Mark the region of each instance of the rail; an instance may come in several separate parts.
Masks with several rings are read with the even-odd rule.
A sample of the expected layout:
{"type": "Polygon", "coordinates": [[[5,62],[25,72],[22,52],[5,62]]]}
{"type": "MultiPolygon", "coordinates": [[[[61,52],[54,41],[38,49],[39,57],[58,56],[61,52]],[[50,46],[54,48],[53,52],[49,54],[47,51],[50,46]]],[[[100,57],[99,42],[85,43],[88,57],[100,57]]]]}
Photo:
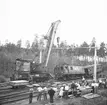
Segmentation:
{"type": "MultiPolygon", "coordinates": [[[[22,92],[24,93],[20,92],[19,93],[15,93],[15,94],[8,95],[1,97],[0,98],[0,105],[4,105],[5,104],[14,102],[19,101],[26,99],[30,98],[29,97],[29,92],[22,92]]],[[[38,93],[36,90],[33,95],[33,97],[36,97],[38,93]]]]}
{"type": "MultiPolygon", "coordinates": [[[[0,105],[4,105],[8,103],[8,104],[19,101],[26,99],[30,98],[29,97],[29,90],[22,90],[20,91],[16,92],[18,91],[14,92],[12,92],[4,94],[1,94],[0,97],[0,105]]],[[[33,97],[37,97],[38,93],[39,92],[35,91],[34,90],[33,97]]],[[[59,85],[61,82],[62,84],[68,82],[66,83],[71,83],[71,81],[62,81],[64,82],[59,81],[59,85]]],[[[74,79],[74,81],[75,81],[75,80],[74,79]]]]}
{"type": "Polygon", "coordinates": [[[3,82],[5,83],[0,83],[0,89],[2,87],[9,86],[10,83],[8,82],[3,82]]]}

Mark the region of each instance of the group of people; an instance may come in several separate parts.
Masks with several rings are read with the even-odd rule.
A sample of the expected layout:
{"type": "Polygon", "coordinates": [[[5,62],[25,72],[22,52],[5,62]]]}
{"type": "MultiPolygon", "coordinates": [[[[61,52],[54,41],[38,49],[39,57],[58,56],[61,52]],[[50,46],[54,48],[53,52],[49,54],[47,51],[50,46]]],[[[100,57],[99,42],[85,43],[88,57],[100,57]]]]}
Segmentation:
{"type": "Polygon", "coordinates": [[[72,83],[68,84],[62,84],[62,85],[59,90],[59,97],[61,98],[65,98],[66,99],[70,97],[71,96],[80,96],[81,94],[81,92],[78,87],[80,87],[80,86],[79,82],[76,82],[72,81],[72,83]]]}
{"type": "MultiPolygon", "coordinates": [[[[57,86],[51,86],[53,85],[49,86],[40,86],[36,88],[37,92],[38,90],[37,101],[45,100],[45,101],[49,98],[50,99],[50,103],[53,103],[55,97],[56,98],[61,98],[59,99],[65,98],[65,99],[69,98],[69,97],[72,93],[75,97],[75,91],[76,91],[78,86],[77,85],[77,84],[73,82],[70,84],[66,84],[68,83],[64,84],[66,83],[55,85],[57,86]]],[[[32,103],[33,93],[32,88],[30,91],[29,103],[32,103]]]]}
{"type": "MultiPolygon", "coordinates": [[[[80,81],[75,82],[73,81],[70,83],[65,83],[57,84],[54,86],[51,85],[49,86],[44,85],[46,86],[40,86],[35,89],[38,91],[37,101],[41,101],[42,99],[46,101],[49,97],[50,101],[50,103],[53,103],[54,102],[54,98],[58,98],[62,99],[62,98],[66,99],[70,97],[71,96],[76,96],[74,97],[81,96],[81,92],[80,88],[82,87],[89,86],[91,87],[93,91],[91,92],[95,92],[94,91],[95,88],[94,88],[96,84],[94,84],[94,82],[90,84],[84,79],[86,78],[83,78],[82,81],[78,82],[80,81]]],[[[33,102],[31,100],[30,99],[29,103],[33,102]]],[[[29,96],[33,97],[33,95],[31,95],[29,96]]]]}
{"type": "MultiPolygon", "coordinates": [[[[53,102],[54,95],[56,91],[55,89],[57,89],[52,87],[53,86],[48,87],[44,86],[40,86],[36,88],[36,89],[38,93],[37,97],[37,101],[41,101],[43,97],[43,99],[45,102],[48,98],[49,95],[50,103],[54,103],[53,102]]],[[[34,89],[31,88],[29,94],[29,104],[32,103],[33,95],[34,89]]]]}

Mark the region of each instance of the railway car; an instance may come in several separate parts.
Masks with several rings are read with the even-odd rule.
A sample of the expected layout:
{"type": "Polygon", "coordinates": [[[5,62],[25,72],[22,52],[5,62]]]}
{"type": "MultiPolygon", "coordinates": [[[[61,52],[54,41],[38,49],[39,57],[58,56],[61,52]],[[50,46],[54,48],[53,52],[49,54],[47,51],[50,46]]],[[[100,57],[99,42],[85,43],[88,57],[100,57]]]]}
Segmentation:
{"type": "Polygon", "coordinates": [[[10,81],[10,85],[12,86],[12,88],[16,89],[14,88],[24,87],[28,85],[29,85],[29,81],[23,80],[18,80],[14,81],[10,81]]]}
{"type": "Polygon", "coordinates": [[[61,65],[57,65],[54,69],[54,73],[56,81],[57,80],[65,80],[78,79],[82,78],[83,75],[85,78],[90,78],[93,76],[89,73],[89,69],[88,68],[84,68],[81,66],[72,66],[67,64],[63,64],[61,65]]]}

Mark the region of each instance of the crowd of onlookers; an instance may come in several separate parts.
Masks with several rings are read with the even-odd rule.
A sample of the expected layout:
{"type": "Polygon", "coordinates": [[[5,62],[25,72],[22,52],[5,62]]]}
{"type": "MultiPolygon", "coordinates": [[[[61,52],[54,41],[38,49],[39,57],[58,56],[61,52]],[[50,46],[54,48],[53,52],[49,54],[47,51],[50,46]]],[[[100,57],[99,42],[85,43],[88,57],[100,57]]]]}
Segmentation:
{"type": "MultiPolygon", "coordinates": [[[[71,83],[66,83],[54,84],[53,86],[53,84],[42,86],[40,86],[36,87],[36,91],[38,91],[37,100],[40,101],[43,99],[43,100],[47,100],[48,98],[50,99],[50,103],[54,103],[53,102],[55,98],[58,99],[56,98],[62,99],[62,98],[66,99],[72,97],[70,96],[76,97],[80,97],[82,93],[82,90],[87,88],[88,90],[88,88],[92,90],[89,92],[93,92],[94,93],[96,89],[96,87],[100,86],[98,85],[100,84],[93,81],[89,82],[90,81],[85,80],[84,76],[81,81],[75,81],[77,82],[72,81],[71,83]]],[[[29,103],[32,103],[33,92],[33,88],[30,93],[29,103]]]]}

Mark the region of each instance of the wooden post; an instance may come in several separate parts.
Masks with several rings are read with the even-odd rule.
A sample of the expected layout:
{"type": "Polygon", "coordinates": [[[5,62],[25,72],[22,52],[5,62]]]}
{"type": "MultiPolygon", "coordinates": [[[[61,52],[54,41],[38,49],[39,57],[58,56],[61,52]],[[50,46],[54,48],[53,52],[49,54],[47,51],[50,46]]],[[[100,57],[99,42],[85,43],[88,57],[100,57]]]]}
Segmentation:
{"type": "Polygon", "coordinates": [[[95,45],[94,56],[94,80],[96,83],[97,79],[97,67],[96,65],[97,61],[96,63],[97,52],[96,43],[95,41],[95,45]]]}

